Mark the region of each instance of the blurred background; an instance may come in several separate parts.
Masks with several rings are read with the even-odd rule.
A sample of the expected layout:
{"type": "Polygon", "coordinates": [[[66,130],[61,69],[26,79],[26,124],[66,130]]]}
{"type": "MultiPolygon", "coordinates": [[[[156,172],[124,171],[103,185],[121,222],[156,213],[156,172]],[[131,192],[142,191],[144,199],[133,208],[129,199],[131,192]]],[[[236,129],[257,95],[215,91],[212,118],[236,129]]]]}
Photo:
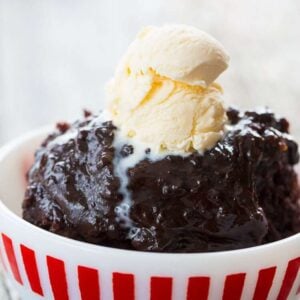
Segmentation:
{"type": "Polygon", "coordinates": [[[104,104],[104,84],[112,75],[117,62],[141,26],[152,24],[157,25],[168,23],[184,23],[196,26],[210,33],[223,43],[231,56],[230,68],[218,79],[225,89],[225,97],[228,103],[234,103],[245,108],[255,106],[268,105],[281,115],[288,117],[292,123],[292,132],[300,138],[300,0],[267,0],[261,1],[219,0],[153,0],[149,1],[125,0],[80,0],[0,0],[0,144],[31,129],[61,120],[74,120],[80,117],[83,107],[97,112],[104,104]]]}

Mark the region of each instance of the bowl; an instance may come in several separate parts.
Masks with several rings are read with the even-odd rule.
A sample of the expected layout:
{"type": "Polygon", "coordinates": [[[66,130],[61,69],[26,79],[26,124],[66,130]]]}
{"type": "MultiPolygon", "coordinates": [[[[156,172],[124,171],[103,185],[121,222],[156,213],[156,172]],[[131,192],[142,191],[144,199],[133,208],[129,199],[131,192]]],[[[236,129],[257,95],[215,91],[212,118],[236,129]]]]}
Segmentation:
{"type": "Polygon", "coordinates": [[[101,300],[186,300],[223,299],[227,300],[244,299],[262,300],[267,299],[300,299],[300,234],[269,244],[240,250],[211,253],[179,254],[151,253],[117,249],[94,245],[62,237],[41,229],[21,219],[21,205],[26,183],[25,174],[33,159],[33,152],[51,129],[47,128],[33,132],[15,140],[0,150],[0,259],[5,277],[14,291],[18,293],[21,299],[46,299],[65,300],[70,299],[101,300]]]}

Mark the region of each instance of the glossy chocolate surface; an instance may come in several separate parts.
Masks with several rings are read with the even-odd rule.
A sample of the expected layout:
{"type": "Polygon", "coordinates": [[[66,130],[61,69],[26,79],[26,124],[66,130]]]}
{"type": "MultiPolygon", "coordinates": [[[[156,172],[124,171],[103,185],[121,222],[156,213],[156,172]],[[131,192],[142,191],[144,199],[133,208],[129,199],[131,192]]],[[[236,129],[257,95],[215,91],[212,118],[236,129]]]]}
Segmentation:
{"type": "MultiPolygon", "coordinates": [[[[278,119],[269,111],[250,111],[243,113],[233,109],[228,109],[229,125],[224,138],[213,148],[203,154],[194,153],[186,157],[176,156],[169,156],[153,162],[147,157],[127,172],[129,181],[128,188],[131,197],[130,216],[132,225],[129,229],[116,217],[116,211],[122,202],[124,196],[120,192],[120,179],[115,175],[114,158],[124,159],[134,153],[134,147],[128,144],[118,150],[112,146],[116,129],[111,122],[98,122],[97,117],[86,114],[85,119],[70,126],[66,124],[58,124],[58,130],[47,138],[36,153],[35,162],[28,174],[28,185],[23,205],[23,215],[24,219],[42,228],[64,236],[96,244],[135,250],[165,252],[192,252],[217,251],[250,247],[278,240],[300,231],[299,189],[296,174],[293,167],[298,161],[298,147],[288,134],[288,122],[284,119],[278,119]]],[[[149,149],[145,149],[145,153],[149,153],[149,149]]]]}

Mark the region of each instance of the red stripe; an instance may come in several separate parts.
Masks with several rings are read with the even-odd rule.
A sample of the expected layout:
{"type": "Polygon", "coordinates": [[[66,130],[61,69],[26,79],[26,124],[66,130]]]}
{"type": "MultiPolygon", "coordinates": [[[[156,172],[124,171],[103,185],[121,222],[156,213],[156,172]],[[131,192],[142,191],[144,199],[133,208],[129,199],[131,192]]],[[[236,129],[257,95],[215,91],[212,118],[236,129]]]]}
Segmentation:
{"type": "Polygon", "coordinates": [[[135,298],[134,285],[134,275],[130,274],[117,273],[113,273],[113,288],[114,300],[134,300],[135,298]]]}
{"type": "Polygon", "coordinates": [[[227,276],[225,282],[223,294],[223,300],[237,300],[241,299],[246,273],[239,273],[238,274],[234,274],[230,275],[227,276]]]}
{"type": "Polygon", "coordinates": [[[42,296],[44,295],[42,289],[40,280],[36,261],[35,252],[31,249],[21,244],[20,247],[24,265],[25,266],[25,270],[30,284],[32,291],[42,296]]]}
{"type": "Polygon", "coordinates": [[[151,300],[171,300],[172,298],[172,282],[173,284],[172,278],[168,277],[151,277],[151,300]]]}
{"type": "Polygon", "coordinates": [[[260,270],[259,273],[255,291],[254,295],[253,300],[262,300],[267,299],[269,292],[272,286],[273,281],[276,271],[276,267],[271,267],[269,268],[260,270]]]}
{"type": "Polygon", "coordinates": [[[296,258],[296,259],[289,261],[285,275],[280,291],[278,295],[277,300],[283,300],[287,299],[293,286],[295,280],[299,270],[300,266],[300,257],[296,258]]]}
{"type": "Polygon", "coordinates": [[[210,278],[208,277],[190,277],[188,283],[187,300],[208,300],[210,282],[210,278]]]}
{"type": "Polygon", "coordinates": [[[64,263],[63,261],[50,256],[47,256],[47,260],[48,272],[51,286],[53,294],[55,300],[67,300],[69,299],[68,292],[68,288],[66,279],[66,275],[64,263]]]}
{"type": "Polygon", "coordinates": [[[7,270],[7,269],[4,259],[1,248],[0,251],[0,260],[3,267],[6,272],[7,270]]]}
{"type": "Polygon", "coordinates": [[[9,237],[4,234],[2,234],[2,238],[6,254],[14,277],[16,281],[23,285],[23,281],[22,281],[17,263],[17,262],[13,245],[12,241],[9,237]]]}
{"type": "Polygon", "coordinates": [[[78,274],[79,286],[82,300],[100,300],[100,293],[99,278],[98,271],[95,269],[90,268],[82,266],[78,266],[78,274]]]}

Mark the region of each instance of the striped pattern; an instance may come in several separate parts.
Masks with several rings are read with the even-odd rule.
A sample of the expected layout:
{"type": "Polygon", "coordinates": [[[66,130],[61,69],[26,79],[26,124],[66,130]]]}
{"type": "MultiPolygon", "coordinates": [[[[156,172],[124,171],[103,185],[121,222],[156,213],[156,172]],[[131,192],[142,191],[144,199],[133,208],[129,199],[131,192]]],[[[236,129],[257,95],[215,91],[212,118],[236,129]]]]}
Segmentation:
{"type": "Polygon", "coordinates": [[[44,295],[41,285],[36,259],[34,251],[21,244],[20,247],[24,265],[27,276],[31,287],[32,291],[42,296],[44,295]]]}
{"type": "Polygon", "coordinates": [[[67,300],[69,299],[67,282],[65,268],[64,262],[62,260],[55,258],[51,256],[47,256],[47,263],[49,278],[53,294],[53,298],[56,300],[67,300]]]}
{"type": "Polygon", "coordinates": [[[113,274],[113,290],[114,300],[134,300],[135,298],[135,290],[134,277],[132,274],[114,273],[113,274]]]}
{"type": "Polygon", "coordinates": [[[253,300],[256,300],[267,299],[269,293],[272,286],[272,285],[276,270],[276,267],[272,267],[270,268],[264,269],[259,271],[259,274],[255,290],[255,294],[254,295],[253,300]]]}
{"type": "Polygon", "coordinates": [[[82,266],[78,266],[78,276],[79,286],[81,298],[83,300],[89,300],[91,299],[96,300],[100,300],[100,291],[99,278],[99,274],[97,270],[95,269],[90,268],[82,266]]]}
{"type": "Polygon", "coordinates": [[[241,297],[243,289],[246,273],[240,273],[238,274],[234,274],[226,276],[222,299],[225,300],[239,300],[241,297]]]}
{"type": "Polygon", "coordinates": [[[192,277],[188,279],[187,299],[188,300],[204,300],[208,299],[210,282],[210,278],[208,277],[192,277]]]}
{"type": "Polygon", "coordinates": [[[153,300],[172,300],[172,281],[173,281],[171,277],[151,277],[150,299],[153,300]]]}
{"type": "Polygon", "coordinates": [[[300,257],[293,260],[289,261],[288,265],[283,282],[277,300],[286,300],[289,295],[292,288],[297,275],[300,267],[300,257]]]}
{"type": "Polygon", "coordinates": [[[7,258],[13,275],[16,281],[22,285],[23,285],[23,281],[22,281],[19,269],[16,258],[12,240],[6,235],[4,234],[2,234],[2,239],[4,246],[7,258]]]}
{"type": "MultiPolygon", "coordinates": [[[[20,245],[15,245],[10,237],[1,233],[3,248],[0,248],[0,259],[3,265],[6,266],[5,271],[11,273],[13,277],[19,284],[23,285],[24,280],[28,281],[30,287],[33,293],[37,294],[43,297],[45,288],[41,282],[39,268],[44,267],[37,264],[35,251],[22,244],[20,245]],[[16,255],[17,251],[20,255],[22,262],[18,262],[16,255]],[[21,274],[28,278],[22,278],[21,274]],[[20,272],[21,268],[25,272],[20,272]]],[[[49,283],[54,300],[70,300],[66,270],[64,261],[48,255],[45,259],[45,266],[47,267],[49,283]]],[[[78,288],[81,300],[108,300],[101,298],[101,274],[100,270],[81,265],[77,266],[78,288]]],[[[136,279],[134,274],[115,272],[111,276],[113,300],[136,300],[136,279]]],[[[174,294],[173,294],[175,282],[172,277],[167,277],[153,276],[149,278],[149,298],[144,300],[173,300],[174,294]]],[[[205,300],[209,299],[210,289],[213,279],[207,276],[194,276],[186,279],[186,295],[185,300],[205,300]]],[[[238,273],[225,276],[222,287],[222,299],[240,300],[245,288],[246,273],[238,273]]],[[[272,288],[277,269],[275,265],[261,270],[258,270],[256,284],[253,293],[253,300],[262,300],[267,298],[272,288]]],[[[296,297],[296,295],[290,295],[292,290],[300,269],[300,257],[289,260],[276,300],[285,300],[289,297],[296,297]]],[[[295,294],[300,294],[300,286],[295,294]]]]}

